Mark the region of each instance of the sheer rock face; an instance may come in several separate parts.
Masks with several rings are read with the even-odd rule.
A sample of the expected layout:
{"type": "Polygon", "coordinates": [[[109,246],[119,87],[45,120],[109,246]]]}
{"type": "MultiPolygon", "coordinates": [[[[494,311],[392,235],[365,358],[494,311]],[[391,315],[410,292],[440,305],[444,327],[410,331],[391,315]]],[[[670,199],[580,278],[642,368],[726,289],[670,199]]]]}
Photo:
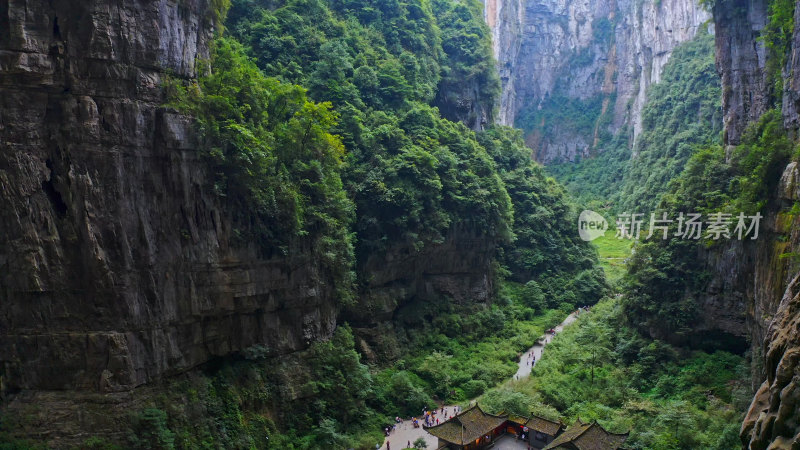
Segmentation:
{"type": "Polygon", "coordinates": [[[485,19],[492,33],[493,52],[498,64],[498,70],[501,81],[502,90],[498,113],[497,121],[504,125],[513,125],[516,112],[517,96],[517,90],[514,64],[518,59],[523,35],[522,30],[524,26],[525,14],[524,0],[484,0],[485,7],[484,11],[485,19]]]}
{"type": "MultiPolygon", "coordinates": [[[[776,448],[796,448],[800,435],[800,356],[800,262],[790,255],[800,253],[800,218],[785,212],[800,199],[800,171],[793,161],[784,169],[777,190],[772,193],[764,222],[767,232],[744,257],[753,258],[753,263],[725,274],[717,273],[715,278],[746,279],[746,288],[737,290],[746,298],[747,329],[751,339],[757,369],[754,374],[757,390],[741,429],[742,443],[747,448],[757,449],[776,448]]],[[[717,46],[717,67],[723,82],[724,141],[728,145],[738,145],[747,126],[756,121],[768,109],[773,106],[766,73],[766,51],[759,37],[767,21],[765,1],[726,0],[715,3],[714,12],[717,46]]],[[[787,130],[796,132],[798,128],[798,99],[800,95],[800,85],[791,75],[800,63],[797,50],[800,46],[800,27],[796,23],[787,65],[784,69],[783,116],[787,130]]]]}
{"type": "Polygon", "coordinates": [[[492,289],[491,266],[496,247],[488,240],[469,232],[459,231],[451,233],[442,244],[430,246],[419,253],[408,249],[395,249],[387,253],[370,256],[360,272],[369,274],[369,278],[361,295],[364,304],[371,305],[371,309],[358,311],[353,317],[360,317],[359,323],[376,323],[390,321],[397,309],[413,299],[418,300],[435,300],[444,294],[460,304],[476,302],[484,303],[489,302],[492,289]]]}
{"type": "Polygon", "coordinates": [[[403,356],[397,346],[397,338],[421,325],[419,311],[426,311],[419,303],[440,301],[444,297],[458,305],[490,302],[493,289],[493,262],[496,249],[494,242],[473,232],[462,230],[453,230],[441,244],[425,246],[420,252],[398,246],[385,253],[376,253],[367,258],[359,269],[360,273],[367,274],[356,305],[343,311],[342,320],[351,324],[358,340],[359,348],[367,360],[376,362],[393,360],[403,356]]]}
{"type": "MultiPolygon", "coordinates": [[[[764,380],[758,389],[743,423],[741,433],[743,443],[747,448],[758,449],[774,448],[779,449],[795,448],[800,437],[800,263],[795,259],[780,256],[800,253],[800,218],[778,213],[775,217],[785,239],[768,241],[766,245],[760,245],[754,281],[754,290],[750,328],[761,372],[756,374],[759,381],[764,380]]],[[[800,170],[795,162],[788,165],[782,176],[776,196],[786,207],[800,200],[800,170]]]]}
{"type": "MultiPolygon", "coordinates": [[[[800,77],[793,76],[793,71],[800,69],[800,27],[800,20],[794,20],[794,26],[792,44],[792,50],[787,59],[787,67],[785,67],[783,73],[784,87],[782,107],[782,111],[786,128],[796,130],[800,129],[800,77]]],[[[795,11],[800,3],[796,2],[795,11]]]]}
{"type": "MultiPolygon", "coordinates": [[[[87,432],[119,438],[124,432],[124,417],[159,390],[159,380],[260,344],[276,362],[295,361],[312,342],[329,338],[339,315],[331,280],[304,241],[291,244],[287,254],[266,255],[253,244],[238,239],[232,211],[215,195],[193,132],[193,119],[163,107],[161,83],[166,73],[186,79],[195,77],[196,60],[207,58],[215,18],[207,0],[68,1],[14,0],[0,4],[0,309],[0,412],[32,420],[22,435],[39,438],[57,447],[81,444],[87,432]]],[[[421,253],[393,252],[366,267],[376,274],[365,295],[388,297],[400,289],[408,296],[488,299],[493,249],[487,239],[450,236],[446,243],[421,253]]],[[[391,317],[394,303],[380,317],[391,317]]]]}
{"type": "Polygon", "coordinates": [[[768,109],[769,95],[767,88],[765,67],[766,61],[766,51],[763,43],[758,38],[766,24],[766,2],[762,0],[722,0],[714,3],[713,11],[716,31],[716,61],[717,69],[722,79],[723,91],[724,130],[723,135],[724,143],[728,145],[737,145],[748,124],[758,119],[768,109]]]}
{"type": "Polygon", "coordinates": [[[461,122],[474,131],[481,131],[486,129],[487,125],[493,122],[493,105],[485,98],[481,91],[481,84],[484,80],[476,79],[465,83],[451,84],[440,82],[439,90],[433,104],[439,109],[442,116],[454,122],[461,122]]]}
{"type": "MultiPolygon", "coordinates": [[[[797,252],[800,248],[800,234],[796,231],[800,225],[800,218],[793,218],[784,212],[798,199],[797,182],[799,175],[796,163],[791,163],[786,167],[776,191],[772,193],[759,226],[759,234],[756,240],[746,238],[740,241],[735,238],[718,246],[700,250],[698,257],[704,264],[704,270],[711,276],[705,291],[697,300],[702,311],[699,329],[723,332],[733,337],[748,338],[754,355],[760,355],[762,344],[767,337],[768,329],[777,311],[786,288],[800,267],[792,258],[786,258],[787,253],[797,252]]],[[[755,373],[759,383],[764,373],[755,373]]]]}
{"type": "MultiPolygon", "coordinates": [[[[626,126],[634,139],[641,130],[641,111],[645,104],[647,87],[660,80],[661,72],[676,46],[693,38],[711,15],[693,0],[664,0],[660,2],[643,2],[632,0],[597,2],[586,0],[484,0],[486,20],[493,31],[495,51],[503,88],[498,120],[504,124],[513,125],[522,110],[539,107],[552,95],[563,95],[568,98],[586,100],[598,96],[603,96],[602,111],[613,115],[608,131],[616,132],[626,126]],[[603,32],[603,26],[611,28],[603,32]]],[[[546,163],[572,160],[593,150],[597,133],[584,135],[567,128],[558,128],[546,136],[529,135],[528,141],[538,160],[546,163]]]]}
{"type": "Polygon", "coordinates": [[[12,405],[22,402],[19,391],[42,390],[121,392],[259,343],[278,355],[298,351],[314,340],[328,337],[335,326],[336,305],[324,275],[301,243],[288,256],[264,257],[249,243],[236,242],[227,208],[211,193],[205,166],[197,152],[190,118],[163,109],[160,82],[167,71],[179,77],[193,78],[196,58],[207,58],[214,17],[206,0],[181,0],[64,2],[24,0],[5,2],[0,9],[0,206],[0,374],[4,397],[12,405]]]}
{"type": "Polygon", "coordinates": [[[788,286],[779,306],[778,313],[770,325],[764,348],[764,358],[766,378],[755,395],[742,426],[742,438],[745,445],[752,449],[795,449],[800,439],[800,273],[788,286]]]}

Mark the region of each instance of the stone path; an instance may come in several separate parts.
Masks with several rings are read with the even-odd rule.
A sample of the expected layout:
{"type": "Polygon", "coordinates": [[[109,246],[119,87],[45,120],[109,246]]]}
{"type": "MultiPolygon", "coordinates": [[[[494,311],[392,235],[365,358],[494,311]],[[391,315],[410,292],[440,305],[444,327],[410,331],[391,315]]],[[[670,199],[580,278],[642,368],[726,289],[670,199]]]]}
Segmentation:
{"type": "MultiPolygon", "coordinates": [[[[530,356],[533,355],[538,362],[541,358],[544,346],[552,340],[552,336],[548,334],[545,334],[537,340],[535,344],[522,355],[518,363],[518,370],[514,377],[515,381],[529,376],[532,370],[533,364],[530,364],[530,356]]],[[[564,321],[555,328],[556,333],[560,333],[564,328],[566,326],[574,322],[579,314],[574,312],[567,317],[564,321]]]]}
{"type": "MultiPolygon", "coordinates": [[[[420,437],[424,438],[428,445],[427,450],[436,450],[438,443],[438,439],[426,432],[423,427],[414,428],[411,420],[406,420],[402,423],[397,425],[397,429],[386,438],[380,448],[382,450],[401,450],[405,448],[409,442],[413,445],[414,441],[420,437]]],[[[527,364],[531,352],[535,355],[537,361],[541,358],[544,347],[553,336],[545,335],[538,339],[536,343],[527,351],[522,356],[519,362],[519,368],[513,379],[520,379],[529,376],[531,372],[531,366],[527,364]]],[[[521,444],[512,437],[509,439],[498,440],[497,445],[503,443],[503,447],[496,447],[500,450],[513,450],[528,447],[521,444]]],[[[578,313],[572,313],[559,325],[555,329],[557,333],[560,333],[564,327],[574,322],[577,319],[578,313]]],[[[444,406],[448,414],[452,415],[455,406],[444,406]]]]}
{"type": "Polygon", "coordinates": [[[527,441],[519,440],[514,436],[506,434],[498,439],[495,443],[495,447],[492,448],[495,450],[530,450],[530,448],[527,441]]]}
{"type": "MultiPolygon", "coordinates": [[[[389,450],[401,450],[405,448],[409,442],[413,447],[413,443],[420,437],[424,438],[428,446],[427,449],[432,450],[436,450],[438,443],[437,438],[424,431],[422,427],[418,428],[414,428],[411,420],[406,420],[402,423],[397,425],[397,429],[386,439],[380,449],[387,450],[387,442],[390,443],[389,450]]],[[[448,408],[452,410],[453,407],[448,408]]]]}

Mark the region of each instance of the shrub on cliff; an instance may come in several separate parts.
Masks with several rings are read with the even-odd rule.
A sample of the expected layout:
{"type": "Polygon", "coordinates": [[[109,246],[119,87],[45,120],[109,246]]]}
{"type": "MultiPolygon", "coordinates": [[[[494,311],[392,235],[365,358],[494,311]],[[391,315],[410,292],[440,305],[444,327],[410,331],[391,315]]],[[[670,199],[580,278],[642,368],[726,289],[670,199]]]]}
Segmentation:
{"type": "Polygon", "coordinates": [[[352,258],[352,244],[349,228],[353,215],[353,206],[343,188],[341,177],[344,149],[340,138],[330,132],[337,122],[337,114],[332,111],[330,103],[315,103],[307,99],[304,89],[264,75],[244,53],[240,44],[221,37],[214,43],[207,73],[196,84],[186,87],[175,79],[166,85],[170,105],[195,116],[200,133],[201,147],[213,173],[213,189],[229,207],[241,237],[255,239],[266,253],[288,254],[291,248],[303,241],[311,241],[314,254],[333,275],[341,298],[348,298],[350,290],[352,258]]]}
{"type": "Polygon", "coordinates": [[[500,242],[511,239],[512,206],[493,161],[466,126],[446,119],[432,105],[435,93],[444,94],[443,79],[455,84],[460,76],[474,78],[487,93],[484,99],[491,108],[496,88],[486,28],[473,0],[468,5],[446,1],[381,2],[377,4],[360,0],[330,2],[319,0],[290,0],[275,8],[265,8],[248,0],[234,0],[228,27],[234,37],[246,44],[249,52],[267,74],[309,87],[309,95],[317,101],[330,101],[341,119],[335,129],[348,151],[344,175],[345,185],[358,210],[355,226],[359,260],[398,245],[416,250],[441,241],[453,226],[473,231],[500,242]],[[477,48],[467,47],[468,43],[478,43],[477,48]]]}

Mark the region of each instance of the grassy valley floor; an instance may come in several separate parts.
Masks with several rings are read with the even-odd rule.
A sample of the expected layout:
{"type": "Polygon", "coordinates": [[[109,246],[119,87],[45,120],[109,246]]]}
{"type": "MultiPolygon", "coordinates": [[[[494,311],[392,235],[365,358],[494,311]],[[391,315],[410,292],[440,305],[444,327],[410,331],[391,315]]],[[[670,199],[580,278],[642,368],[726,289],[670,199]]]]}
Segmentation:
{"type": "Polygon", "coordinates": [[[748,381],[749,368],[744,357],[720,351],[709,353],[679,349],[662,342],[645,339],[625,326],[618,299],[605,299],[554,339],[528,379],[509,382],[486,393],[480,400],[482,406],[491,412],[503,411],[523,415],[533,413],[552,419],[560,419],[570,426],[578,418],[584,421],[596,420],[611,432],[631,432],[626,448],[669,449],[699,448],[714,449],[742,448],[737,435],[742,416],[752,394],[748,381]]]}
{"type": "Polygon", "coordinates": [[[625,273],[626,269],[625,265],[627,260],[631,255],[632,249],[632,241],[627,239],[617,239],[615,229],[609,228],[604,235],[591,242],[598,251],[600,265],[603,269],[609,283],[613,284],[620,280],[625,273]]]}
{"type": "MultiPolygon", "coordinates": [[[[742,448],[738,438],[739,423],[752,395],[749,383],[749,365],[745,357],[721,351],[710,353],[680,349],[663,342],[643,337],[627,325],[619,295],[602,300],[587,313],[581,314],[575,324],[556,336],[528,378],[508,381],[484,394],[480,399],[481,406],[493,413],[502,411],[522,415],[535,414],[570,425],[579,418],[584,421],[596,420],[610,432],[631,432],[626,448],[661,449],[704,448],[711,449],[729,449],[742,448]]],[[[633,241],[616,239],[613,227],[593,243],[610,284],[619,285],[626,271],[626,263],[632,252],[633,241]]]]}

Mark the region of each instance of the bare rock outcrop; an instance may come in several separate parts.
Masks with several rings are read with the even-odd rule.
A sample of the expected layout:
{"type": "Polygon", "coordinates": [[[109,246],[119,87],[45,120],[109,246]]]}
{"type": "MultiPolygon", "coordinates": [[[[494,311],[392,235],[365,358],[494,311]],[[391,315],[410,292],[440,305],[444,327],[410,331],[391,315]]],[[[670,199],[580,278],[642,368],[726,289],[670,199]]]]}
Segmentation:
{"type": "MultiPolygon", "coordinates": [[[[192,79],[198,58],[207,58],[216,13],[206,0],[185,0],[62,2],[23,0],[0,5],[0,257],[0,386],[3,410],[12,414],[35,406],[43,411],[58,411],[78,422],[83,399],[121,393],[259,343],[268,347],[272,355],[290,354],[331,335],[336,323],[336,300],[326,276],[304,242],[296,242],[286,255],[266,255],[253,244],[237,239],[230,209],[208,188],[207,164],[198,152],[192,119],[164,108],[160,84],[166,74],[192,79]],[[65,394],[56,402],[48,392],[65,394]]],[[[59,439],[59,433],[47,434],[48,430],[64,425],[52,420],[38,430],[48,439],[59,439]]],[[[85,433],[89,426],[62,429],[85,433]]],[[[110,406],[102,410],[111,418],[115,410],[110,406]]]]}
{"type": "MultiPolygon", "coordinates": [[[[548,100],[557,96],[568,100],[591,101],[597,97],[602,98],[598,115],[611,114],[609,131],[615,133],[627,126],[633,141],[641,131],[641,113],[645,104],[647,88],[660,80],[661,72],[676,46],[693,38],[710,18],[710,13],[693,0],[666,0],[659,2],[644,2],[629,0],[602,2],[567,0],[551,1],[529,0],[485,0],[485,16],[494,36],[494,50],[503,87],[498,122],[513,126],[524,113],[546,108],[548,100]]],[[[533,148],[536,159],[545,163],[575,160],[595,149],[597,130],[576,130],[569,126],[558,126],[544,134],[529,133],[527,142],[533,148]]]]}

